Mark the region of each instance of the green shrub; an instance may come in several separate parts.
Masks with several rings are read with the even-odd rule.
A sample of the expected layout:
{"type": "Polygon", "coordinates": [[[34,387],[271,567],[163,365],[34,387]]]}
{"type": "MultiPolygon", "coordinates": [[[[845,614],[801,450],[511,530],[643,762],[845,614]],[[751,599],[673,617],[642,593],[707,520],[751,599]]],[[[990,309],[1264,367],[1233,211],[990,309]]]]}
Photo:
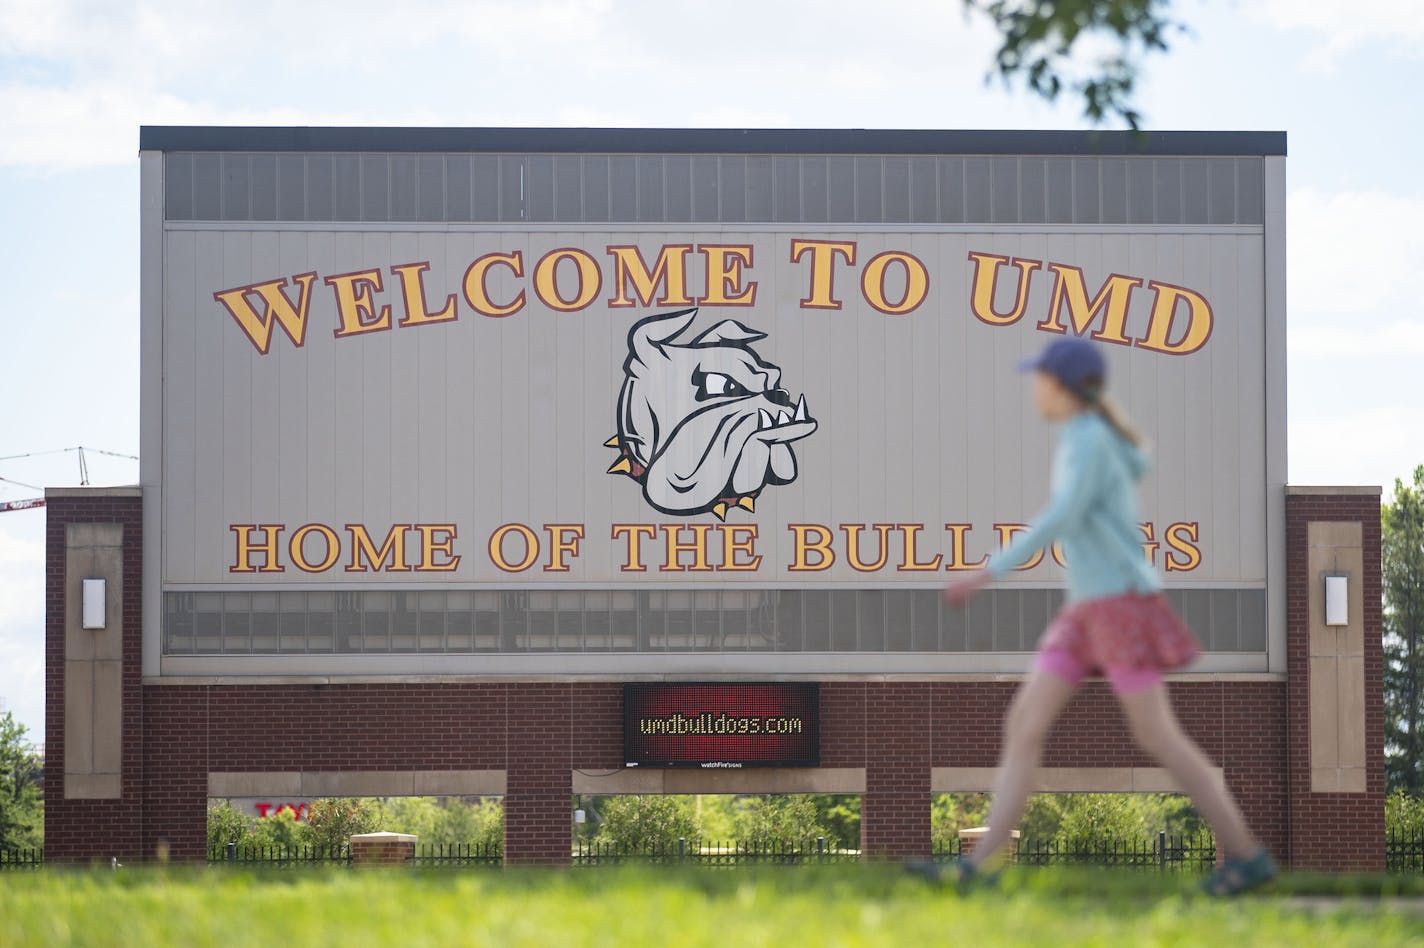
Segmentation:
{"type": "Polygon", "coordinates": [[[43,799],[40,782],[43,761],[27,738],[27,728],[14,719],[12,711],[0,714],[0,849],[25,849],[42,847],[44,826],[43,799]]]}
{"type": "Polygon", "coordinates": [[[744,844],[763,847],[781,843],[798,843],[820,837],[835,838],[820,821],[816,803],[807,795],[756,795],[742,798],[738,801],[734,818],[734,835],[737,841],[744,844]]]}
{"type": "Polygon", "coordinates": [[[207,816],[207,846],[210,853],[223,849],[229,844],[245,845],[246,840],[250,833],[250,818],[232,806],[229,800],[210,801],[207,816]]]}
{"type": "Polygon", "coordinates": [[[295,813],[289,808],[285,808],[264,818],[254,820],[246,837],[240,844],[245,847],[275,848],[282,849],[308,845],[312,844],[309,831],[305,823],[297,821],[295,813]]]}
{"type": "Polygon", "coordinates": [[[1387,796],[1385,806],[1385,828],[1387,834],[1414,837],[1424,835],[1424,798],[1411,796],[1401,788],[1397,788],[1387,796]]]}
{"type": "Polygon", "coordinates": [[[990,795],[986,793],[942,793],[934,795],[931,806],[931,822],[932,844],[935,848],[952,848],[960,830],[987,825],[990,802],[990,795]]]}
{"type": "Polygon", "coordinates": [[[691,800],[684,797],[656,795],[606,797],[601,806],[601,820],[595,842],[623,849],[674,848],[679,838],[695,840],[701,836],[691,800]]]}
{"type": "Polygon", "coordinates": [[[1061,846],[1072,851],[1093,849],[1114,843],[1140,840],[1157,831],[1155,827],[1149,827],[1142,806],[1128,794],[1075,794],[1070,804],[1064,807],[1056,839],[1061,846]]]}
{"type": "MultiPolygon", "coordinates": [[[[1038,794],[1031,797],[1018,826],[1022,839],[1043,843],[1051,841],[1069,848],[1091,847],[1105,842],[1147,840],[1164,831],[1172,836],[1191,837],[1206,832],[1208,828],[1187,797],[1177,794],[1078,793],[1074,794],[1038,794]]],[[[937,794],[932,803],[932,836],[936,846],[952,846],[960,829],[987,825],[991,796],[985,793],[937,794]]]]}
{"type": "Polygon", "coordinates": [[[497,798],[467,800],[458,798],[403,797],[387,799],[381,809],[378,829],[414,834],[419,838],[419,843],[435,845],[469,844],[499,848],[503,839],[503,808],[501,800],[497,798]]]}
{"type": "Polygon", "coordinates": [[[861,797],[857,794],[813,794],[808,796],[816,808],[818,822],[826,828],[829,837],[842,846],[853,848],[859,848],[861,829],[861,797]]]}
{"type": "Polygon", "coordinates": [[[303,843],[329,849],[346,844],[352,835],[374,832],[384,828],[381,824],[382,809],[379,802],[357,798],[332,798],[313,801],[308,808],[306,820],[300,826],[299,835],[304,836],[303,843]]]}

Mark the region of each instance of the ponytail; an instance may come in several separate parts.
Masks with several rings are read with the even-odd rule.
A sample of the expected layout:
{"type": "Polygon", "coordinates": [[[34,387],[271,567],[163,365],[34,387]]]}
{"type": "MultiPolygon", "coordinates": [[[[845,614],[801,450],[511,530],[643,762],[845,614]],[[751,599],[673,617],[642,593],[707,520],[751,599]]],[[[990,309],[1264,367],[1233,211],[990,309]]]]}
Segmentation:
{"type": "Polygon", "coordinates": [[[1143,438],[1128,418],[1125,412],[1115,401],[1105,396],[1101,396],[1089,405],[1095,411],[1123,438],[1135,447],[1143,447],[1143,438]]]}
{"type": "Polygon", "coordinates": [[[1121,437],[1135,447],[1144,448],[1144,439],[1128,418],[1124,410],[1114,401],[1103,393],[1104,379],[1100,376],[1091,376],[1072,386],[1067,386],[1085,407],[1097,413],[1121,437]]]}

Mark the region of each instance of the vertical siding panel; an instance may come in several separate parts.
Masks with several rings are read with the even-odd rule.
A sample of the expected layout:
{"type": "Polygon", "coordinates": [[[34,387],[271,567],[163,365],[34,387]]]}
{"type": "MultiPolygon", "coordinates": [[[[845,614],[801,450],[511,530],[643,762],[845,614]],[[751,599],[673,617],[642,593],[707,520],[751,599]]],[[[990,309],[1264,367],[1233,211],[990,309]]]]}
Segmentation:
{"type": "MultiPolygon", "coordinates": [[[[604,365],[613,383],[608,389],[590,394],[588,410],[596,421],[592,433],[599,444],[617,431],[617,399],[624,378],[623,364],[627,357],[627,335],[635,321],[653,313],[639,308],[631,310],[619,310],[607,320],[605,332],[599,334],[607,354],[604,365]]],[[[595,467],[589,476],[601,478],[606,487],[611,523],[647,523],[657,515],[643,502],[641,486],[629,476],[601,474],[616,460],[616,451],[609,449],[602,457],[607,460],[601,468],[595,467]]],[[[604,245],[627,243],[629,235],[625,233],[605,233],[595,236],[604,245]]],[[[699,257],[689,256],[689,266],[696,271],[699,257]]],[[[610,554],[611,568],[617,569],[617,555],[610,554]]],[[[715,160],[710,168],[702,167],[707,174],[715,174],[715,160]]],[[[694,296],[699,290],[690,284],[687,291],[694,296]]],[[[605,299],[613,294],[612,287],[605,287],[605,299]]],[[[621,540],[618,549],[623,549],[621,540]]]]}
{"type": "MultiPolygon", "coordinates": [[[[519,521],[536,528],[542,513],[542,498],[547,497],[553,483],[550,469],[538,467],[541,460],[552,463],[547,434],[553,427],[548,399],[551,391],[553,370],[544,359],[549,350],[544,344],[552,340],[552,320],[579,318],[550,311],[534,298],[527,312],[501,321],[502,429],[503,462],[502,469],[503,522],[519,521]],[[543,444],[531,444],[531,437],[544,440],[543,444]]],[[[534,265],[547,250],[564,245],[565,234],[529,234],[526,271],[532,277],[534,265]]],[[[526,575],[505,577],[514,583],[531,578],[526,575]]]]}
{"type": "MultiPolygon", "coordinates": [[[[1016,344],[1001,366],[1001,372],[1013,379],[1005,379],[1006,395],[1014,400],[1017,416],[1020,420],[1016,441],[1020,452],[1018,469],[1021,473],[1016,501],[1025,518],[1040,510],[1046,501],[1054,435],[1051,429],[1038,418],[1028,394],[1028,380],[1016,371],[1017,365],[1037,352],[1054,338],[1037,330],[1036,325],[1048,311],[1053,279],[1045,268],[1051,258],[1047,240],[1043,235],[1026,234],[1015,240],[1012,256],[1041,261],[1045,265],[1031,273],[1028,310],[1014,331],[1004,333],[1006,341],[1011,338],[1016,344]]],[[[984,534],[984,543],[997,544],[997,536],[987,523],[977,531],[984,534]]],[[[1042,581],[1041,570],[1025,575],[1025,582],[1042,581]]],[[[1012,289],[1001,297],[1005,309],[1012,304],[1012,289]]],[[[1017,276],[1018,270],[1005,268],[1003,272],[1006,279],[1017,276]]]]}
{"type": "Polygon", "coordinates": [[[478,256],[473,234],[453,232],[442,240],[431,239],[432,268],[440,266],[445,276],[430,280],[432,286],[448,287],[456,296],[458,321],[428,334],[427,343],[432,363],[439,366],[444,378],[443,390],[434,394],[442,403],[440,426],[430,430],[430,436],[442,440],[444,456],[443,492],[433,496],[428,512],[422,504],[421,516],[455,523],[459,532],[455,550],[462,558],[459,570],[451,576],[465,582],[475,576],[482,551],[481,537],[477,528],[480,501],[473,486],[482,446],[492,444],[483,437],[483,417],[485,410],[476,397],[477,348],[476,335],[487,318],[474,312],[463,298],[462,281],[465,268],[478,256]]]}
{"type": "MultiPolygon", "coordinates": [[[[320,382],[320,366],[311,357],[321,346],[297,348],[281,335],[257,367],[261,377],[272,380],[278,399],[274,414],[264,419],[261,424],[270,428],[276,439],[276,462],[273,467],[278,515],[283,522],[298,525],[319,520],[321,511],[313,507],[314,495],[310,488],[310,443],[313,414],[309,391],[312,384],[320,382]]],[[[254,279],[284,278],[309,271],[305,233],[277,231],[263,242],[262,255],[254,254],[254,279]]],[[[308,325],[306,339],[312,339],[314,326],[308,325]]]]}
{"type": "MultiPolygon", "coordinates": [[[[419,497],[414,516],[421,522],[445,523],[452,515],[451,470],[448,441],[444,436],[453,381],[447,373],[448,349],[457,347],[467,327],[457,298],[461,272],[449,269],[444,254],[454,235],[424,232],[418,235],[413,259],[431,264],[424,276],[424,293],[427,312],[441,312],[451,293],[455,294],[455,321],[424,325],[400,331],[411,337],[417,349],[418,375],[413,389],[417,394],[416,417],[404,419],[405,424],[416,429],[418,434],[417,456],[428,463],[416,472],[415,496],[419,497]]],[[[399,300],[399,282],[393,290],[399,300]]],[[[405,314],[403,302],[396,307],[405,314]]]]}
{"type": "MultiPolygon", "coordinates": [[[[528,309],[535,305],[532,292],[526,295],[525,310],[504,318],[477,317],[472,336],[472,358],[474,410],[472,419],[474,466],[470,473],[468,489],[472,493],[476,514],[471,524],[474,529],[470,549],[478,555],[492,531],[505,521],[501,515],[524,515],[504,508],[504,477],[521,475],[516,447],[507,440],[505,429],[505,360],[514,356],[503,348],[505,335],[516,331],[509,326],[532,317],[528,309]]],[[[534,261],[530,259],[527,235],[499,232],[475,236],[471,260],[492,252],[520,252],[523,256],[526,276],[531,274],[534,261]]],[[[490,271],[487,283],[491,299],[503,305],[514,298],[526,284],[505,267],[496,267],[490,271]]],[[[488,579],[493,567],[485,567],[481,574],[488,579]]]]}
{"type": "MultiPolygon", "coordinates": [[[[213,272],[218,256],[197,245],[214,243],[209,235],[178,231],[165,234],[166,247],[164,321],[164,421],[165,427],[163,484],[165,511],[171,524],[164,550],[163,578],[167,581],[190,581],[193,577],[198,522],[206,510],[210,518],[221,512],[218,496],[201,496],[203,484],[221,485],[220,470],[211,470],[212,480],[203,479],[204,448],[220,458],[221,450],[210,442],[219,429],[210,419],[197,417],[198,408],[220,405],[203,385],[221,377],[219,361],[197,324],[199,313],[209,312],[213,323],[230,318],[210,296],[222,274],[213,272]],[[187,529],[177,529],[176,524],[186,524],[187,529]]],[[[207,545],[222,546],[222,537],[207,540],[207,545]]]]}
{"type": "MultiPolygon", "coordinates": [[[[1020,361],[1050,340],[1036,330],[1032,310],[1020,322],[1010,329],[994,329],[987,388],[992,404],[992,443],[986,452],[993,481],[992,501],[983,514],[974,511],[971,520],[994,522],[1001,510],[1021,510],[1018,519],[1027,520],[1044,504],[1046,471],[1027,466],[1026,443],[1040,440],[1048,433],[1046,424],[1037,415],[1026,396],[1027,379],[1016,369],[1020,361]]],[[[994,252],[1006,256],[1026,256],[1021,237],[1006,235],[994,239],[994,252]]],[[[1005,628],[996,631],[996,641],[1017,624],[1016,615],[1012,622],[1000,622],[1005,628]]],[[[1007,268],[1002,272],[1006,278],[1017,275],[1016,269],[1007,268]]],[[[1014,288],[1006,285],[1006,296],[1012,296],[1014,288]]]]}
{"type": "MultiPolygon", "coordinates": [[[[541,523],[555,521],[559,465],[563,448],[557,441],[559,433],[558,404],[558,336],[566,330],[577,331],[577,324],[587,318],[591,309],[575,313],[559,313],[538,307],[516,326],[524,335],[524,361],[514,363],[522,366],[525,383],[510,380],[508,390],[511,395],[526,402],[523,411],[506,403],[507,414],[523,414],[526,419],[510,443],[519,445],[517,457],[524,458],[526,499],[530,527],[538,531],[541,523]]],[[[562,232],[536,237],[541,249],[536,257],[554,247],[580,247],[583,242],[576,236],[562,232]]],[[[572,286],[573,265],[564,263],[560,269],[565,275],[562,286],[572,286]]]]}
{"type": "MultiPolygon", "coordinates": [[[[1182,519],[1225,525],[1223,521],[1213,519],[1214,482],[1224,470],[1233,480],[1237,475],[1233,468],[1221,466],[1222,448],[1213,408],[1214,395],[1201,391],[1204,381],[1212,377],[1213,346],[1209,345],[1191,356],[1167,356],[1162,359],[1175,369],[1181,381],[1181,394],[1185,404],[1187,417],[1184,442],[1174,437],[1174,453],[1181,452],[1185,477],[1182,519]]],[[[1190,235],[1180,239],[1182,250],[1180,280],[1173,281],[1192,288],[1211,287],[1211,238],[1203,235],[1190,235]]],[[[1214,564],[1218,554],[1212,538],[1207,536],[1206,544],[1210,548],[1210,557],[1199,570],[1189,574],[1176,574],[1192,582],[1208,580],[1216,576],[1214,564]]]]}
{"type": "MultiPolygon", "coordinates": [[[[968,522],[986,516],[1012,519],[1017,516],[1019,478],[1008,474],[1013,481],[1009,502],[1005,502],[1005,492],[990,459],[995,456],[1001,413],[1008,414],[998,404],[999,387],[1005,373],[997,348],[1002,337],[1008,333],[1030,331],[1024,328],[1008,329],[989,325],[970,316],[961,321],[964,328],[961,342],[952,353],[947,353],[948,364],[962,373],[957,412],[962,416],[963,440],[952,467],[964,485],[954,517],[946,517],[946,522],[968,522]]],[[[1011,252],[1016,242],[984,232],[969,234],[958,265],[968,275],[971,265],[967,259],[968,251],[999,253],[1011,252]]],[[[953,319],[952,310],[944,318],[953,319]]]]}
{"type": "MultiPolygon", "coordinates": [[[[829,512],[838,522],[852,520],[860,504],[863,470],[861,435],[874,444],[871,433],[860,431],[860,412],[865,398],[883,397],[883,382],[878,377],[878,364],[864,359],[856,340],[860,339],[858,321],[863,317],[856,275],[873,250],[874,243],[863,239],[858,242],[855,268],[846,267],[843,260],[838,260],[835,293],[842,301],[842,310],[818,310],[813,318],[821,326],[829,367],[827,377],[833,381],[824,422],[816,437],[825,437],[830,449],[831,486],[829,512]]],[[[832,239],[853,241],[856,236],[853,229],[832,239]]],[[[823,579],[826,574],[803,574],[802,578],[823,579]]]]}
{"type": "MultiPolygon", "coordinates": [[[[554,370],[552,401],[555,411],[552,426],[545,431],[530,432],[535,439],[552,439],[550,447],[555,453],[552,470],[554,476],[552,496],[547,500],[550,518],[561,523],[582,523],[585,507],[584,487],[598,474],[597,462],[602,457],[604,437],[598,437],[599,428],[586,429],[582,423],[582,403],[596,395],[588,389],[584,368],[583,349],[591,321],[611,294],[611,287],[605,286],[587,312],[551,321],[554,335],[550,345],[535,357],[550,362],[554,370]]],[[[657,237],[644,251],[648,259],[656,260],[657,237]]],[[[597,259],[606,259],[600,248],[588,243],[587,248],[597,259]]],[[[584,247],[584,235],[568,237],[584,247]]],[[[576,561],[572,566],[576,574],[581,570],[576,561]]]]}
{"type": "MultiPolygon", "coordinates": [[[[837,508],[854,518],[861,511],[876,508],[883,509],[889,517],[908,517],[907,490],[888,491],[889,484],[897,482],[904,466],[901,448],[909,434],[907,409],[910,401],[901,385],[907,379],[908,353],[890,343],[895,331],[887,322],[900,318],[885,316],[865,300],[857,280],[847,281],[844,290],[849,310],[854,299],[855,316],[845,324],[851,339],[858,339],[860,371],[843,377],[855,379],[855,432],[846,431],[857,445],[858,486],[851,505],[837,508]],[[892,462],[901,468],[892,479],[886,468],[892,462]]],[[[877,254],[887,249],[890,238],[876,233],[862,240],[858,258],[858,273],[877,254]]],[[[879,215],[879,163],[865,173],[875,185],[875,214],[879,215]]],[[[854,575],[848,569],[841,575],[854,575]]]]}
{"type": "MultiPolygon", "coordinates": [[[[1163,411],[1177,408],[1175,401],[1162,399],[1158,383],[1158,368],[1164,357],[1139,348],[1118,351],[1110,367],[1109,390],[1119,401],[1147,440],[1155,447],[1161,443],[1159,432],[1165,431],[1163,411]]],[[[1157,238],[1130,234],[1125,251],[1126,269],[1119,271],[1144,280],[1144,284],[1134,289],[1129,313],[1127,335],[1134,340],[1146,333],[1154,295],[1145,285],[1145,281],[1161,274],[1157,258],[1159,243],[1157,238]]],[[[1139,487],[1143,520],[1158,521],[1162,514],[1161,469],[1155,458],[1153,465],[1139,487]]],[[[1162,555],[1159,551],[1154,558],[1160,566],[1162,555]]],[[[1154,542],[1161,540],[1154,529],[1154,542]]]]}
{"type": "MultiPolygon", "coordinates": [[[[1190,360],[1139,349],[1133,354],[1152,376],[1158,404],[1154,428],[1148,431],[1153,450],[1152,467],[1148,477],[1155,490],[1155,502],[1150,514],[1157,520],[1159,532],[1172,522],[1193,517],[1187,480],[1200,475],[1203,460],[1184,450],[1194,431],[1203,432],[1202,401],[1193,398],[1187,382],[1190,360]]],[[[1179,284],[1182,270],[1183,238],[1179,235],[1165,235],[1155,239],[1156,257],[1152,272],[1157,279],[1179,284]]],[[[1190,579],[1189,575],[1178,572],[1165,575],[1169,582],[1180,584],[1190,579]]],[[[1165,553],[1159,553],[1159,564],[1165,559],[1165,553]]]]}
{"type": "MultiPolygon", "coordinates": [[[[393,460],[403,466],[411,463],[410,455],[398,455],[397,433],[392,430],[395,407],[393,370],[397,367],[392,340],[395,329],[346,337],[335,342],[361,361],[363,373],[355,380],[362,420],[363,503],[352,511],[379,537],[397,517],[392,467],[393,460]]],[[[368,231],[360,234],[355,257],[344,270],[385,268],[391,260],[391,234],[368,231]]],[[[376,313],[392,301],[389,271],[382,274],[383,291],[374,295],[376,313]]]]}
{"type": "MultiPolygon", "coordinates": [[[[969,487],[965,473],[969,466],[969,426],[971,407],[979,402],[971,396],[971,384],[964,355],[969,338],[989,329],[967,312],[956,318],[956,306],[947,305],[926,315],[935,320],[938,331],[938,358],[940,368],[930,389],[939,407],[938,438],[929,440],[937,447],[940,478],[937,506],[946,522],[957,521],[966,514],[969,487]]],[[[967,254],[980,246],[977,236],[947,235],[938,240],[933,269],[954,282],[946,287],[946,300],[967,300],[971,275],[967,254]],[[949,296],[948,286],[960,287],[949,296]]]]}
{"type": "MultiPolygon", "coordinates": [[[[256,500],[259,492],[253,488],[258,463],[270,463],[270,458],[260,461],[254,450],[254,416],[257,410],[253,388],[254,363],[260,356],[241,332],[226,332],[222,340],[222,373],[224,384],[222,404],[223,460],[223,496],[227,501],[222,523],[257,522],[256,500]]],[[[221,287],[244,286],[252,280],[250,232],[223,232],[220,237],[222,266],[221,287]]]]}
{"type": "MultiPolygon", "coordinates": [[[[370,476],[366,426],[367,416],[366,389],[368,356],[361,346],[360,336],[336,340],[333,335],[338,325],[334,296],[330,287],[320,282],[313,306],[312,345],[320,344],[331,352],[334,419],[332,438],[335,466],[330,487],[334,506],[342,523],[373,523],[368,504],[367,480],[370,476]]],[[[348,231],[332,233],[323,243],[326,269],[319,271],[322,278],[363,268],[368,264],[363,251],[364,240],[361,234],[348,231]]],[[[364,574],[343,574],[343,578],[360,581],[364,574]]]]}
{"type": "Polygon", "coordinates": [[[1255,512],[1251,523],[1242,522],[1240,567],[1243,575],[1264,582],[1266,570],[1266,532],[1265,511],[1267,503],[1265,476],[1266,438],[1265,404],[1261,396],[1263,367],[1266,359],[1264,323],[1265,301],[1263,274],[1260,265],[1264,253],[1262,237],[1251,236],[1234,239],[1239,277],[1235,300],[1241,326],[1236,341],[1240,376],[1238,414],[1242,475],[1239,480],[1242,512],[1255,512]]]}
{"type": "Polygon", "coordinates": [[[431,409],[425,398],[429,383],[421,355],[420,336],[431,331],[431,327],[400,327],[400,322],[406,315],[401,280],[390,268],[395,265],[422,261],[417,233],[395,232],[388,236],[389,247],[382,256],[370,258],[371,264],[382,268],[385,288],[380,300],[390,307],[391,330],[380,334],[387,338],[368,340],[373,346],[388,349],[390,363],[387,372],[390,379],[389,400],[385,410],[389,419],[390,451],[383,463],[389,472],[391,520],[402,522],[418,522],[424,493],[422,482],[428,477],[440,477],[437,468],[443,464],[443,452],[422,437],[425,427],[424,413],[431,409]]]}
{"type": "MultiPolygon", "coordinates": [[[[620,561],[614,551],[609,526],[625,515],[634,515],[634,498],[638,495],[637,483],[627,476],[605,473],[619,456],[619,450],[603,444],[617,433],[617,401],[624,375],[622,369],[626,356],[626,335],[635,321],[650,313],[637,309],[611,311],[607,320],[582,320],[577,343],[581,350],[583,387],[565,392],[571,403],[570,418],[580,419],[582,438],[585,442],[579,460],[579,488],[583,502],[576,515],[586,526],[580,577],[616,576],[620,561]]],[[[612,233],[594,233],[586,236],[590,246],[604,247],[620,242],[612,233]]],[[[615,290],[609,285],[602,295],[606,301],[615,290]]],[[[688,266],[693,268],[696,258],[689,255],[688,266]]]]}
{"type": "MultiPolygon", "coordinates": [[[[946,407],[943,403],[939,380],[946,364],[941,341],[944,328],[937,314],[953,310],[956,301],[964,298],[957,291],[958,281],[951,276],[958,271],[947,271],[939,267],[939,239],[927,234],[917,234],[910,238],[910,249],[930,273],[929,295],[920,309],[905,317],[903,333],[908,351],[905,378],[909,386],[900,412],[908,428],[906,439],[890,443],[886,465],[893,468],[903,464],[909,475],[908,491],[910,515],[917,520],[926,520],[927,530],[940,537],[943,524],[939,519],[926,519],[943,507],[942,477],[944,473],[938,448],[938,439],[943,436],[946,407]]],[[[886,408],[891,414],[898,410],[893,403],[886,408]]]]}
{"type": "MultiPolygon", "coordinates": [[[[339,506],[338,484],[351,472],[338,468],[339,458],[348,457],[337,450],[337,433],[340,415],[348,407],[338,399],[337,364],[344,352],[332,335],[336,323],[330,288],[323,283],[323,278],[335,272],[335,243],[330,231],[314,231],[299,235],[304,243],[301,264],[296,262],[295,245],[291,273],[314,271],[318,274],[311,291],[313,296],[309,311],[305,349],[306,393],[310,422],[306,433],[304,482],[306,487],[309,520],[328,524],[339,532],[350,510],[339,506]]],[[[338,581],[344,576],[338,568],[323,576],[323,581],[338,581]]]]}
{"type": "Polygon", "coordinates": [[[759,269],[764,280],[758,292],[758,310],[770,316],[766,321],[773,334],[772,343],[789,392],[805,394],[809,416],[819,422],[816,432],[794,445],[799,471],[797,482],[791,488],[767,490],[757,502],[757,521],[761,523],[759,545],[767,559],[763,564],[775,564],[770,572],[779,579],[805,579],[783,571],[792,558],[792,538],[786,525],[795,522],[813,522],[834,525],[836,484],[842,474],[836,463],[837,390],[850,384],[850,380],[837,376],[831,362],[832,336],[842,313],[820,310],[801,310],[799,301],[809,293],[810,279],[809,251],[800,262],[791,262],[790,245],[795,231],[784,232],[759,247],[759,269]]]}
{"type": "MultiPolygon", "coordinates": [[[[1246,474],[1241,437],[1243,380],[1240,353],[1243,336],[1249,333],[1248,320],[1236,304],[1239,296],[1238,252],[1235,239],[1224,236],[1210,237],[1210,282],[1199,285],[1210,287],[1208,299],[1215,298],[1217,319],[1212,338],[1196,355],[1210,354],[1213,429],[1221,434],[1216,440],[1216,471],[1235,475],[1214,477],[1210,514],[1220,533],[1211,540],[1215,561],[1208,570],[1207,577],[1214,580],[1228,580],[1241,576],[1241,538],[1247,527],[1243,521],[1242,492],[1246,474]],[[1225,525],[1240,525],[1231,530],[1225,525]]],[[[1258,469],[1255,481],[1264,482],[1264,469],[1258,469]]],[[[1259,385],[1250,390],[1259,397],[1259,385]]]]}
{"type": "MultiPolygon", "coordinates": [[[[283,429],[288,423],[282,415],[283,400],[292,394],[283,386],[284,378],[280,369],[283,359],[291,355],[292,342],[275,327],[268,354],[260,355],[249,345],[248,372],[251,387],[250,400],[244,406],[250,413],[250,448],[246,460],[250,473],[252,515],[260,520],[269,519],[284,523],[289,511],[283,509],[284,458],[282,450],[284,446],[283,429]]],[[[250,264],[247,273],[239,278],[239,283],[279,278],[280,263],[277,232],[248,231],[229,234],[228,239],[242,241],[250,250],[250,264]]],[[[289,514],[300,517],[300,510],[293,505],[289,514]]],[[[287,524],[293,528],[301,523],[287,524]]],[[[298,410],[304,413],[304,404],[298,410]]]]}

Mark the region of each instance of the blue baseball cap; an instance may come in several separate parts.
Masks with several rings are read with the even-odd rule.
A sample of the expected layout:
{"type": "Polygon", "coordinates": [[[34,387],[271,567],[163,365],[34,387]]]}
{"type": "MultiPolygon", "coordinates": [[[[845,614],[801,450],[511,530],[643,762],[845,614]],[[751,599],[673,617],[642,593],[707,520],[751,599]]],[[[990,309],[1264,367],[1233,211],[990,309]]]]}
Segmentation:
{"type": "Polygon", "coordinates": [[[1040,371],[1053,375],[1072,391],[1087,395],[1084,384],[1090,379],[1106,380],[1106,362],[1099,347],[1083,338],[1066,337],[1052,341],[1036,356],[1020,363],[1020,371],[1040,371]]]}

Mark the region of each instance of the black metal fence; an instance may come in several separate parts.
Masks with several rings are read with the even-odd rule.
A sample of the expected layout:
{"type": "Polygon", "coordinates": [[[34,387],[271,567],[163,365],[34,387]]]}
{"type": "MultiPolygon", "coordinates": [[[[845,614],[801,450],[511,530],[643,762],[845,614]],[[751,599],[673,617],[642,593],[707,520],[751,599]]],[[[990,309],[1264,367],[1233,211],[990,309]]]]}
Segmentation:
{"type": "MultiPolygon", "coordinates": [[[[751,843],[680,840],[673,844],[638,847],[579,841],[571,857],[575,866],[614,865],[624,863],[686,864],[721,867],[758,864],[807,865],[861,861],[861,853],[824,837],[794,842],[751,843]]],[[[1156,838],[1103,840],[1093,844],[1075,846],[1055,840],[1020,839],[1016,863],[1033,866],[1102,866],[1164,871],[1207,871],[1216,862],[1215,840],[1209,835],[1187,837],[1159,833],[1156,838]]],[[[210,863],[276,867],[350,864],[350,846],[321,847],[225,846],[208,852],[210,863]]],[[[413,863],[422,867],[501,866],[504,857],[499,844],[418,845],[413,863]]],[[[1387,833],[1385,846],[1386,866],[1389,872],[1424,873],[1424,830],[1387,833]]],[[[0,850],[0,871],[39,869],[44,863],[42,848],[0,850]]],[[[961,840],[949,839],[935,844],[932,858],[946,862],[961,855],[961,840]]]]}
{"type": "Polygon", "coordinates": [[[681,838],[672,843],[630,847],[607,843],[577,841],[572,859],[574,866],[602,866],[624,864],[682,864],[709,867],[731,867],[749,865],[807,865],[858,862],[861,853],[822,836],[798,841],[741,842],[692,840],[681,838]]]}
{"type": "MultiPolygon", "coordinates": [[[[1185,836],[1160,832],[1154,837],[1103,839],[1074,843],[1052,839],[1021,838],[1012,859],[1021,866],[1087,866],[1161,871],[1206,872],[1211,870],[1217,860],[1215,839],[1209,834],[1185,836]]],[[[937,860],[947,861],[961,855],[961,841],[956,839],[941,847],[936,847],[934,855],[937,860]]]]}
{"type": "MultiPolygon", "coordinates": [[[[243,846],[230,844],[209,851],[209,863],[276,868],[317,865],[348,865],[351,861],[350,847],[346,844],[335,846],[243,846]]],[[[428,868],[439,867],[500,866],[503,862],[502,848],[498,843],[418,844],[413,862],[415,866],[428,868]]]]}
{"type": "Polygon", "coordinates": [[[445,844],[417,845],[414,863],[417,867],[430,868],[484,866],[501,866],[503,862],[502,846],[497,843],[459,843],[445,844]]]}
{"type": "Polygon", "coordinates": [[[0,871],[39,869],[43,864],[43,850],[38,848],[29,849],[0,849],[0,871]]]}
{"type": "Polygon", "coordinates": [[[1385,850],[1387,870],[1393,872],[1424,872],[1424,829],[1410,831],[1392,831],[1387,833],[1385,850]]]}
{"type": "Polygon", "coordinates": [[[345,844],[330,846],[244,846],[230,843],[210,850],[208,856],[209,863],[274,868],[286,868],[317,865],[345,865],[350,863],[350,846],[345,844]]]}

